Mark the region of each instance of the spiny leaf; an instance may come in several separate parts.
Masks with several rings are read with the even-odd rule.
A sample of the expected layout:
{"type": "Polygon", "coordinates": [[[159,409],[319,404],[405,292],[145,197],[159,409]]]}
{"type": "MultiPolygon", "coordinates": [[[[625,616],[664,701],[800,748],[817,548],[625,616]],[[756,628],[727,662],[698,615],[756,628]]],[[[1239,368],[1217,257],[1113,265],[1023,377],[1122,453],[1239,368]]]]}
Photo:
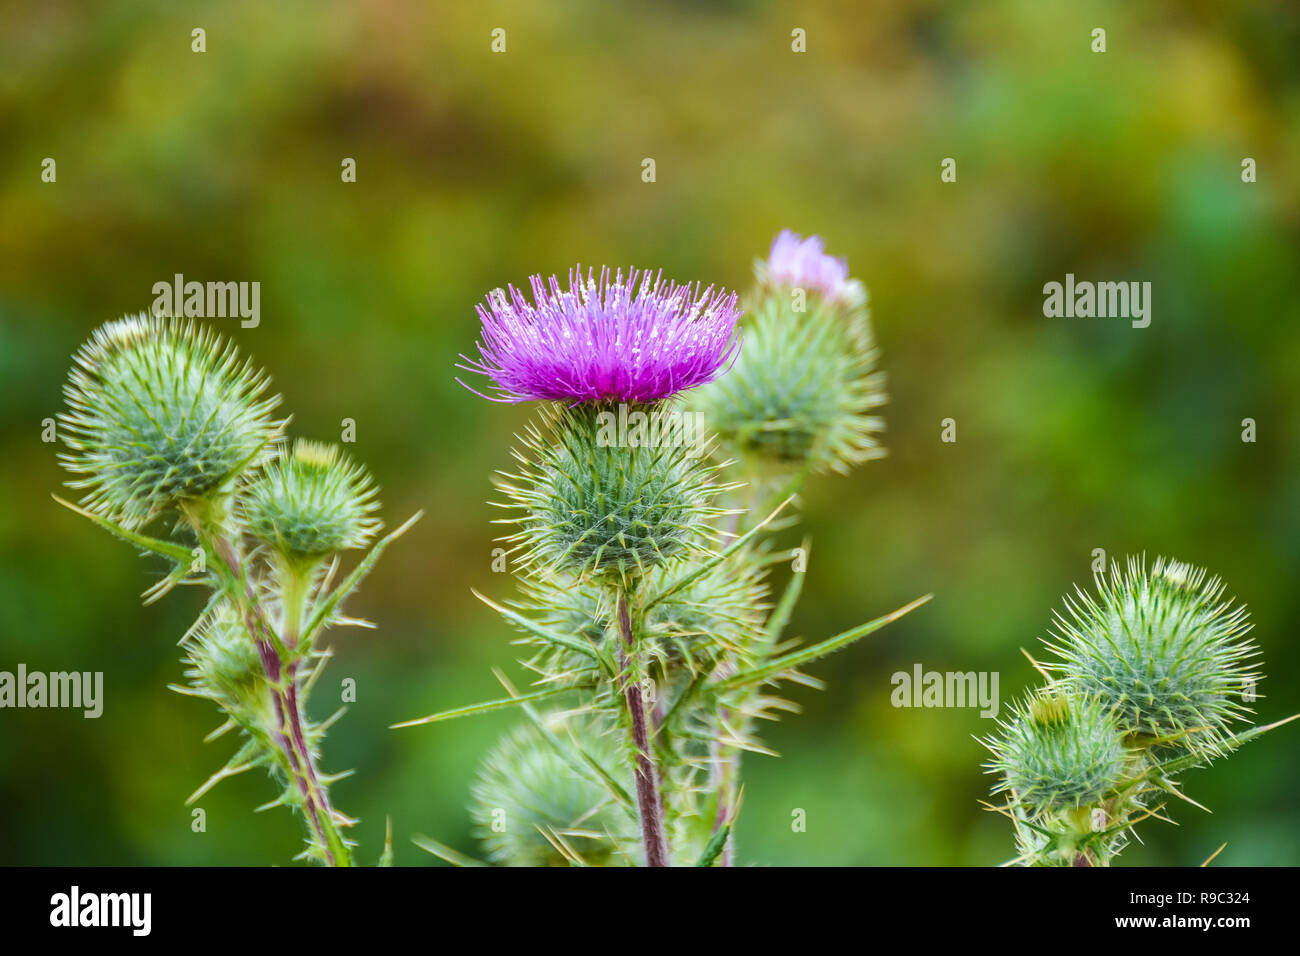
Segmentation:
{"type": "MultiPolygon", "coordinates": [[[[537,712],[526,702],[521,702],[520,706],[548,743],[579,773],[594,772],[609,791],[624,807],[630,809],[633,805],[632,797],[624,786],[614,779],[600,763],[574,740],[568,748],[548,726],[537,712]],[[571,748],[581,759],[581,763],[572,762],[568,753],[571,748]]],[[[494,674],[509,694],[515,694],[515,690],[503,673],[494,668],[494,674]]]]}
{"type": "Polygon", "coordinates": [[[761,666],[737,674],[711,685],[710,690],[719,690],[759,683],[832,653],[881,628],[929,601],[934,594],[927,594],[888,614],[811,646],[795,650],[772,660],[761,666]]]}
{"type": "Polygon", "coordinates": [[[385,844],[378,863],[378,867],[391,867],[393,863],[392,822],[391,815],[386,820],[385,844]]]}
{"type": "MultiPolygon", "coordinates": [[[[1223,743],[1224,752],[1232,751],[1263,734],[1300,718],[1299,713],[1267,725],[1254,727],[1228,736],[1223,743]]],[[[1208,759],[1204,754],[1195,753],[1160,763],[1155,769],[1166,776],[1207,763],[1208,759]]]]}
{"type": "Polygon", "coordinates": [[[120,538],[145,550],[188,565],[193,556],[191,549],[179,544],[158,539],[132,531],[100,515],[69,502],[56,495],[51,495],[55,501],[74,512],[87,518],[103,529],[120,538]]]}
{"type": "MultiPolygon", "coordinates": [[[[801,593],[804,576],[804,572],[794,572],[791,577],[777,605],[769,617],[764,632],[763,648],[765,653],[775,646],[788,622],[801,593]]],[[[805,537],[800,545],[806,562],[810,552],[810,541],[805,537]]]]}
{"type": "Polygon", "coordinates": [[[667,587],[650,597],[643,607],[647,610],[693,583],[745,546],[779,514],[793,498],[787,498],[774,509],[765,519],[720,551],[708,558],[699,562],[689,573],[671,582],[667,587]]]}
{"type": "Polygon", "coordinates": [[[462,867],[485,867],[489,864],[468,856],[427,837],[418,834],[412,837],[412,842],[425,851],[455,866],[462,867]]]}
{"type": "Polygon", "coordinates": [[[417,512],[402,525],[376,543],[340,585],[318,604],[303,631],[302,646],[309,647],[316,633],[345,598],[352,593],[372,568],[385,548],[400,536],[422,517],[423,510],[417,512]]]}
{"type": "Polygon", "coordinates": [[[397,729],[421,725],[508,708],[530,702],[546,700],[572,692],[575,688],[566,686],[553,688],[457,708],[391,725],[389,729],[397,729]]]}
{"type": "Polygon", "coordinates": [[[605,664],[593,646],[561,634],[509,609],[497,604],[476,590],[471,589],[475,597],[507,619],[530,633],[549,642],[584,655],[605,664]]]}
{"type": "Polygon", "coordinates": [[[267,763],[269,757],[264,753],[259,753],[260,747],[253,748],[250,754],[250,745],[255,742],[249,741],[234,758],[221,769],[215,773],[185,801],[185,806],[190,806],[221,780],[241,774],[257,766],[267,763]]]}
{"type": "Polygon", "coordinates": [[[731,823],[726,823],[714,832],[696,864],[697,867],[712,867],[721,854],[731,831],[731,823]]]}

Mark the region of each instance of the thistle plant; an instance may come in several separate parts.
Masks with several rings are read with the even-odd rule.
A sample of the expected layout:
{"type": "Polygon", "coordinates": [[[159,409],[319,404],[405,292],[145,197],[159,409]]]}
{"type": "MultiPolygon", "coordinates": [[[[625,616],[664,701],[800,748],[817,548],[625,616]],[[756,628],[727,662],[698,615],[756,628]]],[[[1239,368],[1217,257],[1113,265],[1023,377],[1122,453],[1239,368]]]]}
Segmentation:
{"type": "Polygon", "coordinates": [[[285,805],[300,813],[306,826],[306,847],[301,857],[331,865],[351,865],[353,843],[344,833],[355,822],[333,806],[328,787],[342,775],[325,774],[318,766],[321,739],[342,711],[319,723],[308,718],[308,695],[330,655],[320,638],[330,626],[367,623],[344,616],[340,608],[384,550],[415,518],[378,542],[377,492],[369,475],[332,445],[300,440],[288,446],[284,421],[273,417],[280,397],[268,394],[269,378],[209,329],[187,320],[140,314],[103,325],[77,354],[65,392],[68,409],[60,418],[67,452],[60,456],[82,498],[79,505],[55,499],[133,546],[168,561],[170,571],[144,595],[151,604],[178,585],[199,585],[210,592],[206,605],[182,640],[188,683],[173,690],[214,701],[226,718],[207,740],[238,730],[242,742],[230,760],[188,799],[191,804],[221,779],[263,766],[283,790],[268,806],[285,805]],[[369,548],[353,570],[336,584],[343,552],[369,548]],[[165,538],[143,533],[154,523],[171,524],[165,538]]]}
{"type": "MultiPolygon", "coordinates": [[[[802,585],[802,563],[774,603],[770,580],[774,566],[808,553],[777,550],[770,539],[804,475],[847,468],[878,454],[879,423],[868,411],[883,401],[862,288],[812,240],[794,243],[784,233],[759,271],[754,322],[744,324],[737,294],[637,271],[573,270],[568,280],[532,278],[531,299],[515,287],[491,293],[478,311],[483,326],[477,357],[464,356],[460,368],[489,380],[481,395],[496,401],[542,403],[514,454],[515,466],[497,479],[509,556],[519,577],[519,594],[503,604],[478,595],[515,628],[534,687],[520,691],[498,671],[508,696],[398,724],[421,725],[496,709],[519,708],[527,719],[486,757],[473,791],[473,813],[490,862],[512,865],[730,865],[741,792],[740,753],[768,752],[753,732],[753,722],[795,707],[769,692],[781,681],[817,684],[798,669],[871,633],[928,599],[814,644],[797,645],[783,637],[802,585]],[[782,304],[795,293],[808,310],[782,304]]],[[[419,844],[455,864],[474,862],[432,840],[419,844]]]]}
{"type": "Polygon", "coordinates": [[[1048,683],[1028,696],[984,743],[993,755],[985,767],[998,778],[992,791],[1005,800],[992,808],[1013,820],[1019,855],[1011,862],[1032,865],[1106,866],[1125,848],[1138,822],[1163,816],[1165,803],[1171,796],[1200,807],[1180,790],[1181,773],[1208,764],[1287,720],[1264,726],[1249,726],[1260,674],[1254,663],[1260,652],[1249,638],[1248,610],[1225,599],[1222,581],[1184,563],[1159,558],[1148,568],[1144,559],[1130,558],[1124,571],[1114,562],[1108,574],[1097,572],[1094,596],[1078,588],[1055,617],[1053,633],[1045,643],[1055,660],[1038,667],[1048,683]]]}

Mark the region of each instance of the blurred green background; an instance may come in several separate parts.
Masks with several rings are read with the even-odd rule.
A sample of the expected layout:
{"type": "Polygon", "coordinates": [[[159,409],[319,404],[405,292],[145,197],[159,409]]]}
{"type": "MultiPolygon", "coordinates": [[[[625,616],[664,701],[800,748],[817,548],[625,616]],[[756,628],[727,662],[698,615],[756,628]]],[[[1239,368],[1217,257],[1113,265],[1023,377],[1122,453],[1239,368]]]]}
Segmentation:
{"type": "MultiPolygon", "coordinates": [[[[1009,827],[977,804],[988,793],[976,711],[893,709],[889,675],[903,669],[1000,671],[1003,702],[1034,681],[1020,648],[1035,650],[1064,591],[1088,578],[1092,552],[1167,554],[1212,568],[1251,609],[1267,666],[1260,715],[1272,720],[1300,710],[1300,508],[1295,480],[1300,439],[1300,10],[1291,2],[1085,2],[595,3],[48,3],[0,11],[0,543],[0,669],[104,670],[106,707],[98,721],[57,710],[0,712],[0,863],[284,864],[302,845],[288,811],[250,813],[274,791],[256,772],[223,784],[202,799],[208,832],[193,834],[183,799],[230,755],[231,741],[199,742],[218,721],[211,705],[166,690],[182,673],[175,642],[200,608],[201,595],[185,590],[148,609],[137,599],[160,569],[50,500],[63,478],[40,424],[58,411],[70,355],[98,323],[149,307],[152,284],[172,277],[261,282],[261,326],[215,321],[271,372],[300,435],[337,440],[342,418],[357,420],[355,447],[383,485],[389,525],[422,508],[426,518],[388,553],[350,609],[380,629],[335,632],[336,657],[313,701],[323,717],[343,677],[357,679],[359,699],[325,742],[324,768],[357,770],[334,789],[337,805],[360,818],[361,860],[376,858],[391,813],[399,864],[435,863],[408,838],[423,832],[472,853],[465,806],[476,759],[513,718],[505,714],[393,732],[389,723],[497,695],[493,663],[520,679],[508,631],[469,591],[509,598],[515,583],[491,572],[490,477],[530,410],[488,404],[454,384],[454,362],[476,339],[474,305],[490,288],[583,263],[661,266],[670,276],[748,288],[752,261],[782,227],[821,235],[869,287],[890,384],[888,458],[806,489],[806,525],[815,549],[794,631],[815,640],[935,591],[934,602],[814,670],[828,690],[793,689],[805,712],[765,731],[781,758],[748,758],[739,860],[775,864],[993,864],[1013,856],[1009,827]],[[1041,286],[1065,276],[1153,282],[1153,324],[1043,318],[1041,286]],[[958,182],[939,182],[942,158],[957,158],[958,182]],[[944,417],[957,419],[958,443],[938,441],[944,417]],[[1242,184],[1241,158],[1258,161],[1258,183],[1242,184]],[[339,181],[343,157],[357,159],[357,183],[339,181]],[[1092,28],[1107,29],[1107,53],[1090,52],[1092,28]],[[43,158],[57,159],[57,183],[40,182],[43,158]],[[1239,440],[1244,417],[1259,423],[1256,444],[1239,440]],[[206,29],[207,53],[191,53],[192,28],[206,29]],[[791,833],[792,809],[807,811],[807,833],[791,833]],[[807,53],[791,52],[793,28],[807,31],[807,53]],[[641,182],[643,158],[656,159],[657,182],[641,182]],[[490,52],[495,27],[506,29],[507,52],[490,52]]],[[[1289,727],[1185,783],[1215,814],[1174,806],[1180,828],[1149,822],[1123,864],[1198,864],[1226,841],[1222,864],[1300,862],[1300,729],[1289,727]]]]}

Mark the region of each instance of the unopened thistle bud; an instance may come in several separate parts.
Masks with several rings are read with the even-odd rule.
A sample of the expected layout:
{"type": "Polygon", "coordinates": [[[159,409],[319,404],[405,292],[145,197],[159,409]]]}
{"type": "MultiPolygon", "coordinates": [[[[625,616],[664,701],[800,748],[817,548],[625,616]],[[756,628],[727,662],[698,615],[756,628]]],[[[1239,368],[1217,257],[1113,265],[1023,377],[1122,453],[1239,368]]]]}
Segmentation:
{"type": "Polygon", "coordinates": [[[1251,712],[1248,702],[1260,677],[1252,665],[1259,651],[1245,635],[1250,630],[1246,608],[1223,598],[1224,584],[1201,569],[1159,557],[1149,570],[1141,560],[1130,559],[1125,574],[1113,563],[1109,577],[1097,575],[1095,597],[1079,590],[1073,599],[1066,598],[1066,615],[1056,615],[1056,631],[1049,645],[1060,660],[1055,666],[1062,685],[1075,695],[1095,695],[1114,707],[1122,729],[1158,745],[1177,747],[1209,758],[1222,753],[1233,723],[1251,712]]]}
{"type": "Polygon", "coordinates": [[[128,528],[140,527],[165,511],[196,504],[229,491],[235,477],[260,461],[279,434],[280,424],[270,417],[279,397],[263,397],[269,380],[210,330],[188,321],[139,314],[106,324],[80,349],[64,392],[69,408],[61,417],[68,452],[60,457],[64,466],[78,477],[68,485],[85,491],[83,506],[128,528]]]}
{"type": "Polygon", "coordinates": [[[185,638],[186,662],[191,666],[185,673],[190,679],[190,694],[210,698],[246,728],[266,730],[271,726],[272,700],[260,657],[237,610],[229,601],[221,600],[203,614],[185,638]]]}
{"type": "Polygon", "coordinates": [[[566,866],[576,862],[604,866],[633,865],[638,854],[635,817],[617,802],[588,760],[622,785],[630,776],[621,745],[615,737],[601,733],[592,720],[574,720],[576,737],[565,736],[569,732],[552,719],[544,718],[555,730],[547,737],[533,724],[522,725],[504,736],[484,758],[472,790],[471,814],[490,861],[511,866],[566,866]]]}
{"type": "Polygon", "coordinates": [[[818,237],[803,241],[790,233],[782,233],[773,244],[771,260],[757,264],[758,290],[744,326],[745,348],[726,375],[700,390],[693,399],[709,426],[719,433],[724,451],[737,456],[756,473],[847,471],[852,466],[885,453],[877,437],[884,422],[871,411],[885,403],[884,375],[875,369],[879,357],[873,338],[862,284],[848,280],[845,263],[824,254],[818,237]]]}
{"type": "Polygon", "coordinates": [[[337,446],[298,439],[290,455],[271,462],[240,496],[239,507],[249,533],[286,561],[299,565],[310,565],[339,551],[367,546],[381,526],[374,513],[378,507],[377,492],[369,473],[341,454],[337,446]]]}
{"type": "Polygon", "coordinates": [[[1035,693],[1015,709],[1010,721],[1000,722],[1001,733],[983,741],[995,757],[985,767],[1000,776],[993,792],[1009,792],[1015,804],[1037,813],[1071,810],[1091,804],[1104,798],[1122,778],[1128,756],[1112,710],[1096,698],[1068,698],[1049,688],[1035,693]]]}

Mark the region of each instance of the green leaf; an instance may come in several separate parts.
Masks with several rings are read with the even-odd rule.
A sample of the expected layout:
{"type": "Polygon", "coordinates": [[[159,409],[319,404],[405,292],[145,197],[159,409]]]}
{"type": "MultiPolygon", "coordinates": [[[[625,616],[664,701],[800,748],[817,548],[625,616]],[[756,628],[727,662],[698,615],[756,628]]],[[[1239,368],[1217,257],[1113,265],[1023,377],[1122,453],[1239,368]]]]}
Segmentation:
{"type": "Polygon", "coordinates": [[[563,686],[466,706],[445,711],[427,716],[390,725],[390,729],[397,729],[426,724],[503,709],[534,701],[540,701],[556,697],[573,691],[578,688],[571,686],[563,686]]]}
{"type": "Polygon", "coordinates": [[[720,690],[764,682],[782,673],[811,662],[836,651],[876,631],[929,601],[934,595],[927,594],[891,613],[808,647],[797,649],[774,659],[756,668],[742,672],[710,686],[710,690],[720,690]]]}
{"type": "MultiPolygon", "coordinates": [[[[617,801],[630,811],[633,804],[632,797],[625,787],[612,777],[606,769],[582,747],[578,741],[571,738],[568,748],[548,726],[535,709],[528,703],[522,701],[522,697],[517,697],[521,702],[521,709],[562,759],[579,774],[586,772],[593,773],[617,801]],[[570,749],[581,758],[580,763],[571,759],[570,749]]],[[[494,668],[494,674],[509,694],[515,695],[516,691],[502,672],[494,668]]]]}
{"type": "MultiPolygon", "coordinates": [[[[762,645],[764,656],[775,646],[788,623],[801,592],[805,572],[794,572],[784,591],[780,600],[769,617],[765,626],[762,645]]],[[[800,543],[806,559],[810,554],[810,541],[806,538],[800,543]]]]}
{"type": "MultiPolygon", "coordinates": [[[[1296,714],[1263,726],[1256,726],[1230,736],[1223,741],[1223,749],[1227,752],[1233,751],[1255,738],[1300,718],[1300,714],[1296,714]]],[[[1189,755],[1160,763],[1153,768],[1165,776],[1208,763],[1211,759],[1207,754],[1194,753],[1189,755]]]]}
{"type": "Polygon", "coordinates": [[[731,831],[731,824],[727,823],[715,830],[695,866],[700,867],[712,867],[721,854],[731,831]]]}
{"type": "Polygon", "coordinates": [[[455,866],[462,867],[484,867],[489,865],[474,858],[470,857],[427,837],[416,835],[411,838],[413,843],[422,849],[455,866]]]}
{"type": "Polygon", "coordinates": [[[54,500],[76,513],[87,518],[100,527],[118,537],[145,550],[188,565],[193,556],[191,549],[183,545],[158,539],[131,531],[104,517],[67,501],[53,494],[54,500]]]}
{"type": "Polygon", "coordinates": [[[474,596],[508,620],[541,639],[584,655],[599,662],[604,663],[594,647],[587,643],[581,642],[545,627],[516,612],[497,604],[476,590],[471,589],[474,596]]]}
{"type": "Polygon", "coordinates": [[[385,844],[377,865],[380,867],[392,867],[393,863],[392,824],[391,815],[386,820],[385,844]]]}
{"type": "Polygon", "coordinates": [[[346,597],[351,594],[374,566],[384,549],[400,536],[422,517],[424,511],[418,511],[402,525],[376,543],[341,584],[331,591],[329,595],[319,602],[303,630],[301,647],[309,647],[315,635],[346,597]]]}

